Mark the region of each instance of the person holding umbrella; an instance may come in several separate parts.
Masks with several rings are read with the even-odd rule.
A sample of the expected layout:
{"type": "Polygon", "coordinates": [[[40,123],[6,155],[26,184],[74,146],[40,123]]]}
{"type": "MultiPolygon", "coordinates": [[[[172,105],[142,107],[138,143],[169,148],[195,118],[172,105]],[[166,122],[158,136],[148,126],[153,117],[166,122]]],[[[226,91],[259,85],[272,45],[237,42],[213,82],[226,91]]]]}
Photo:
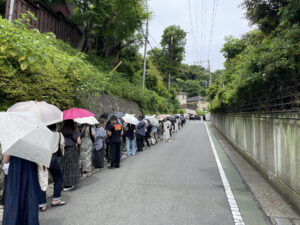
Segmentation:
{"type": "Polygon", "coordinates": [[[92,126],[87,124],[83,124],[80,129],[81,134],[80,139],[81,137],[80,154],[80,161],[81,171],[86,174],[89,175],[91,175],[92,169],[92,165],[93,145],[93,141],[95,136],[95,132],[93,127],[92,126]]]}
{"type": "Polygon", "coordinates": [[[142,152],[143,151],[144,143],[145,133],[146,125],[143,119],[143,116],[139,116],[138,121],[139,119],[139,122],[137,126],[137,132],[136,136],[137,146],[137,150],[138,152],[142,152]]]}
{"type": "Polygon", "coordinates": [[[39,183],[37,169],[37,164],[27,160],[21,158],[8,155],[4,155],[3,159],[3,163],[10,163],[9,173],[6,180],[6,184],[4,205],[4,209],[3,224],[8,225],[28,225],[26,224],[35,225],[39,225],[38,212],[39,196],[39,192],[40,188],[39,183]],[[15,201],[12,199],[17,199],[20,201],[15,201]],[[20,178],[21,184],[19,181],[20,178]],[[21,205],[22,209],[20,207],[21,205]]]}
{"type": "MultiPolygon", "coordinates": [[[[60,166],[58,162],[58,156],[62,155],[63,154],[65,142],[64,137],[61,133],[57,132],[56,131],[56,124],[52,124],[54,125],[49,125],[48,128],[58,136],[59,136],[59,140],[57,144],[57,148],[55,152],[52,154],[51,163],[50,161],[49,171],[53,179],[54,183],[53,199],[52,202],[51,206],[53,207],[62,206],[66,204],[66,202],[61,200],[61,193],[63,182],[63,175],[60,166]]],[[[39,207],[41,212],[43,212],[47,210],[46,191],[40,190],[39,203],[39,207]]]]}
{"type": "Polygon", "coordinates": [[[123,131],[124,129],[124,135],[126,139],[126,141],[125,139],[126,145],[127,157],[131,156],[130,155],[134,156],[135,154],[135,138],[136,126],[139,122],[137,118],[134,115],[128,114],[121,118],[124,120],[123,131]],[[131,154],[130,151],[130,144],[131,146],[131,154]]]}
{"type": "Polygon", "coordinates": [[[104,127],[104,120],[100,118],[99,120],[99,124],[96,125],[95,132],[94,151],[94,167],[97,168],[103,168],[104,166],[104,141],[106,134],[104,127]]]}
{"type": "Polygon", "coordinates": [[[38,119],[31,113],[18,113],[0,113],[0,141],[3,154],[4,154],[3,163],[10,163],[6,180],[4,203],[3,225],[39,225],[38,213],[39,207],[39,196],[40,186],[38,176],[38,164],[49,168],[52,153],[57,146],[58,140],[56,136],[38,119]]]}
{"type": "Polygon", "coordinates": [[[61,160],[61,164],[63,175],[64,185],[64,189],[62,190],[66,191],[71,190],[75,188],[75,185],[79,183],[80,176],[79,157],[79,152],[78,147],[81,143],[80,132],[76,129],[75,124],[73,120],[66,120],[65,119],[63,128],[61,129],[61,133],[62,133],[65,139],[65,150],[64,155],[61,160]]]}
{"type": "Polygon", "coordinates": [[[118,168],[120,167],[121,147],[121,139],[122,125],[118,122],[118,118],[116,116],[112,116],[110,120],[111,122],[108,128],[108,135],[110,138],[110,150],[111,162],[109,167],[107,168],[111,169],[114,168],[118,168]]]}

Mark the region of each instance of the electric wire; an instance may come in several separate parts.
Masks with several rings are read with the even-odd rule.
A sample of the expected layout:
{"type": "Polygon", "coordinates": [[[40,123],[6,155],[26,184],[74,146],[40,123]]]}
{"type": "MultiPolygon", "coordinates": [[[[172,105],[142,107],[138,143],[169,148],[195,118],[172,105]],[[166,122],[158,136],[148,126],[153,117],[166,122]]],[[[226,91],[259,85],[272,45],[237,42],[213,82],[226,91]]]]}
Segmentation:
{"type": "MultiPolygon", "coordinates": [[[[193,50],[195,51],[195,55],[197,61],[198,60],[198,56],[197,45],[195,36],[193,22],[192,18],[191,7],[190,0],[188,0],[188,6],[190,19],[191,33],[193,41],[192,42],[194,41],[194,45],[193,50]]],[[[195,59],[194,57],[194,61],[195,63],[195,59]]]]}
{"type": "Polygon", "coordinates": [[[218,4],[218,0],[214,0],[214,2],[212,16],[211,29],[210,34],[209,45],[207,58],[209,59],[210,57],[213,45],[213,40],[214,32],[215,24],[217,13],[218,4]]]}

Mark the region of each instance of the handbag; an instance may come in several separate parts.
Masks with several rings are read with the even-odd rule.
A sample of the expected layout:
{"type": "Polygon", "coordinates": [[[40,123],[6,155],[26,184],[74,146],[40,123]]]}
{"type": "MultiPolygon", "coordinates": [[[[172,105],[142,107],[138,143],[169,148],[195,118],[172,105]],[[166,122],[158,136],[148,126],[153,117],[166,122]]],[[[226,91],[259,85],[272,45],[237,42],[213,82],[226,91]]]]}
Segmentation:
{"type": "Polygon", "coordinates": [[[48,169],[44,166],[38,165],[38,178],[41,190],[43,191],[47,191],[46,190],[48,186],[48,169]]]}

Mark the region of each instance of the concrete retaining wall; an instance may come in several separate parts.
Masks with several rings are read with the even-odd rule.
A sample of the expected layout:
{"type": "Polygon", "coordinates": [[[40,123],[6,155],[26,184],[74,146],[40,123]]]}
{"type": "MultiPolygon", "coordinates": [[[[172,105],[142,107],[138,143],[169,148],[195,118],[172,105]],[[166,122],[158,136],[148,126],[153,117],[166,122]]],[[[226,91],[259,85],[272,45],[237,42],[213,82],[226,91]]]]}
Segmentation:
{"type": "Polygon", "coordinates": [[[214,114],[212,117],[212,123],[236,148],[249,162],[261,172],[270,183],[272,183],[277,190],[300,210],[300,114],[294,114],[259,115],[255,114],[242,115],[232,114],[214,114]]]}
{"type": "Polygon", "coordinates": [[[141,115],[141,111],[138,104],[137,103],[118,98],[105,94],[101,93],[97,96],[89,96],[77,95],[80,100],[83,108],[89,109],[91,112],[95,113],[97,118],[102,114],[106,112],[115,111],[119,111],[124,113],[135,114],[136,116],[141,115]]]}

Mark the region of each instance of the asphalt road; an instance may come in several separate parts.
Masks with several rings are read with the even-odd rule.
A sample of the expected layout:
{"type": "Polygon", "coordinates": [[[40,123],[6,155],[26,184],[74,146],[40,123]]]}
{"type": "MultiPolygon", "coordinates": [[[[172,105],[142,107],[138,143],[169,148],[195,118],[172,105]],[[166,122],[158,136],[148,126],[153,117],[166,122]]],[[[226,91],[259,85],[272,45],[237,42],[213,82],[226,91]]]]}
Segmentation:
{"type": "Polygon", "coordinates": [[[67,205],[62,207],[50,208],[44,213],[40,213],[40,225],[47,225],[173,225],[227,225],[234,224],[229,205],[227,201],[223,186],[211,148],[204,122],[191,122],[174,136],[174,140],[169,143],[162,142],[133,157],[128,158],[122,161],[120,169],[109,170],[105,169],[96,174],[83,180],[76,190],[63,193],[63,199],[67,201],[67,205]]]}

